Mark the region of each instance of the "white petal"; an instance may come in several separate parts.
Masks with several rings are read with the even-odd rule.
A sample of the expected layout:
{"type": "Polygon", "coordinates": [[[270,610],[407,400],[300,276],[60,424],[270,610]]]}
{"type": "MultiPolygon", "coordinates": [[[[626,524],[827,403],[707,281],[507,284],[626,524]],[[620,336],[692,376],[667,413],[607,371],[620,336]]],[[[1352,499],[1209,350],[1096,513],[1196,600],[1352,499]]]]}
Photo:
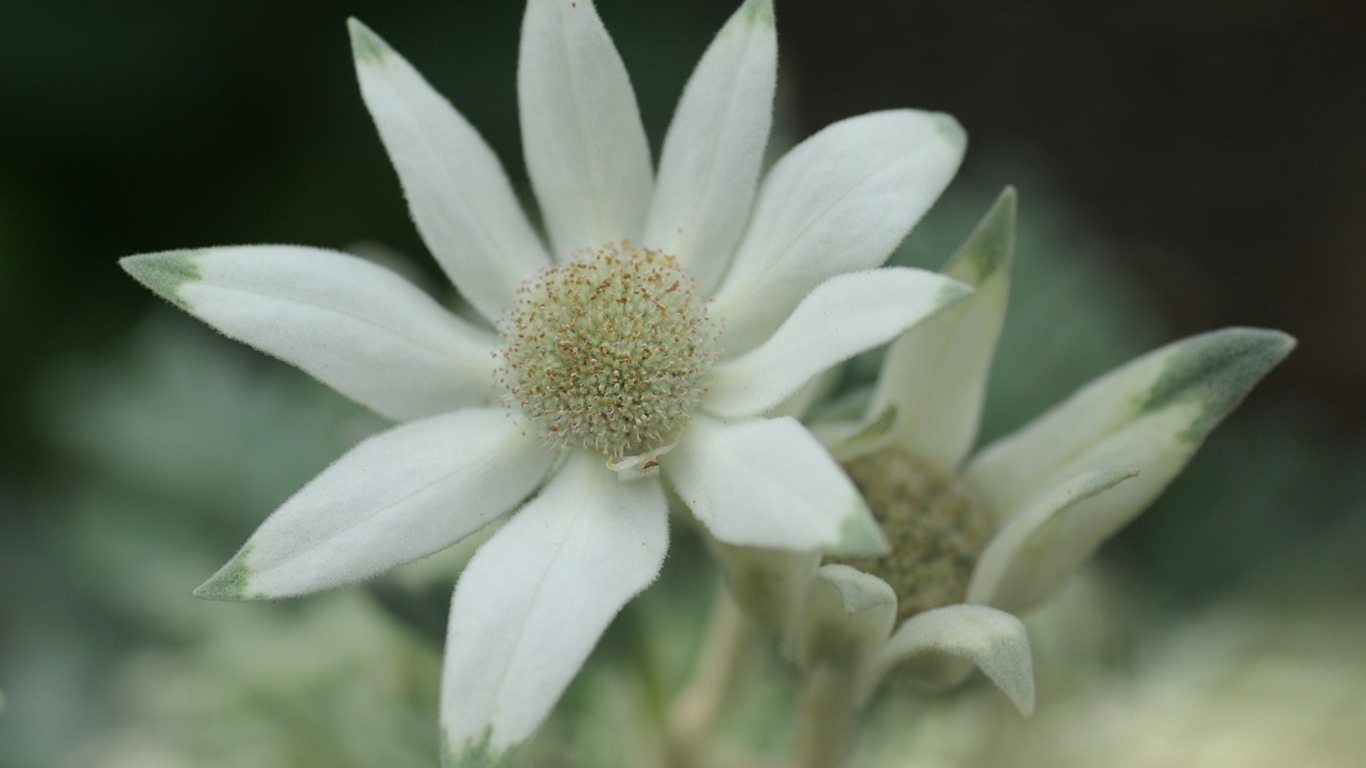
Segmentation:
{"type": "MultiPolygon", "coordinates": [[[[1033,711],[1035,696],[1031,654],[1025,628],[1017,618],[1005,612],[979,605],[953,605],[920,613],[905,622],[895,633],[884,648],[878,661],[883,671],[909,665],[912,676],[918,664],[925,664],[925,669],[933,668],[934,662],[946,655],[967,660],[977,665],[1010,699],[1022,713],[1027,715],[1033,711]]],[[[936,687],[945,681],[927,678],[924,683],[936,687]]]]}
{"type": "Polygon", "coordinates": [[[897,611],[897,599],[893,590],[885,581],[846,565],[829,564],[821,567],[808,583],[802,629],[796,636],[795,647],[788,649],[788,655],[804,669],[810,670],[819,665],[825,665],[855,676],[863,675],[891,632],[897,611]]]}
{"type": "Polygon", "coordinates": [[[708,295],[726,267],[748,219],[772,119],[777,70],[777,44],[771,0],[749,0],[735,12],[704,55],[685,88],[662,148],[657,185],[645,232],[644,244],[677,257],[708,295]]]}
{"type": "Polygon", "coordinates": [[[879,266],[932,204],[955,173],[965,148],[965,137],[955,120],[943,114],[901,110],[867,114],[838,122],[802,142],[775,165],[760,189],[755,214],[730,270],[717,292],[712,312],[725,324],[720,346],[734,355],[752,349],[773,333],[802,297],[831,276],[879,266]]]}
{"type": "Polygon", "coordinates": [[[140,282],[226,335],[297,366],[348,397],[393,420],[407,420],[467,406],[491,404],[497,338],[456,318],[418,289],[386,269],[346,254],[293,246],[249,246],[148,254],[124,258],[120,264],[140,282]]]}
{"type": "Polygon", "coordinates": [[[914,324],[971,292],[966,286],[936,274],[910,268],[886,268],[836,276],[824,282],[802,300],[785,322],[765,343],[740,357],[717,364],[710,372],[703,407],[710,412],[732,418],[753,416],[773,408],[818,374],[836,364],[887,341],[914,324]]]}
{"type": "Polygon", "coordinates": [[[1016,221],[1016,197],[1013,189],[1007,189],[942,272],[974,287],[972,295],[908,330],[889,347],[867,417],[872,422],[893,405],[897,417],[888,438],[942,474],[955,473],[976,437],[991,361],[1005,316],[1016,221]]]}
{"type": "MultiPolygon", "coordinates": [[[[1131,468],[1114,468],[1093,471],[1060,484],[1027,509],[1013,516],[983,552],[974,570],[967,594],[967,602],[989,605],[1018,614],[1027,613],[1052,595],[1101,542],[1132,517],[1134,492],[1144,493],[1143,485],[1133,480],[1140,472],[1131,468]]],[[[1154,471],[1162,472],[1164,467],[1153,467],[1154,471]]]]}
{"type": "Polygon", "coordinates": [[[197,596],[218,599],[273,599],[312,592],[362,580],[442,549],[472,533],[525,498],[542,480],[553,454],[525,436],[501,408],[465,410],[405,424],[367,439],[335,462],[273,513],[229,563],[195,592],[197,596]]]}
{"type": "Polygon", "coordinates": [[[686,427],[678,448],[658,460],[681,498],[716,539],[730,544],[797,551],[821,550],[843,554],[878,554],[886,551],[886,541],[852,482],[806,429],[791,417],[725,423],[697,415],[686,427]]]}
{"type": "Polygon", "coordinates": [[[667,507],[658,481],[621,482],[594,456],[576,451],[539,496],[524,507],[478,551],[459,580],[452,603],[442,682],[441,719],[451,765],[500,765],[538,728],[621,606],[655,579],[667,550],[667,507]]]}
{"type": "Polygon", "coordinates": [[[1294,347],[1294,340],[1281,332],[1234,328],[1189,338],[1151,352],[1089,384],[1021,430],[994,443],[973,460],[965,476],[1001,519],[1030,506],[1041,494],[1063,482],[1095,470],[1117,467],[1138,467],[1142,476],[1126,484],[1122,494],[1134,506],[1116,519],[1133,517],[1167,485],[1213,428],[1245,397],[1252,387],[1294,347]]]}
{"type": "Polygon", "coordinates": [[[516,288],[549,261],[525,215],[499,161],[474,128],[401,57],[364,25],[353,19],[348,22],[362,95],[402,184],[412,216],[426,244],[461,293],[485,317],[496,322],[505,308],[511,305],[516,288]]]}
{"type": "Polygon", "coordinates": [[[591,0],[529,0],[523,24],[518,73],[518,89],[522,138],[527,167],[557,259],[563,259],[574,250],[627,239],[640,240],[652,190],[649,149],[627,72],[591,0]]]}

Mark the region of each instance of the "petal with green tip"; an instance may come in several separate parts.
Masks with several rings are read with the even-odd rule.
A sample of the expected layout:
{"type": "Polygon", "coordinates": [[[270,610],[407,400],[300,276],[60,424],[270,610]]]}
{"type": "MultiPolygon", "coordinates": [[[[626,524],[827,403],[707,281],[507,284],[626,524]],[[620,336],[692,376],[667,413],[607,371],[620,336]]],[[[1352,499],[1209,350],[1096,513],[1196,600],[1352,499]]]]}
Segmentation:
{"type": "Polygon", "coordinates": [[[957,675],[955,661],[963,660],[976,664],[1025,716],[1034,711],[1035,691],[1031,654],[1026,631],[1019,619],[1008,613],[985,606],[960,604],[927,611],[913,616],[900,626],[883,649],[877,661],[878,669],[883,675],[895,668],[899,676],[917,680],[931,687],[940,687],[957,675]],[[953,670],[946,676],[934,674],[942,670],[953,670]]]}
{"type": "Polygon", "coordinates": [[[498,408],[465,410],[401,425],[362,442],[289,499],[258,528],[238,555],[196,592],[197,596],[218,599],[271,599],[300,595],[366,579],[449,546],[513,507],[536,487],[547,470],[553,454],[521,434],[521,427],[498,408]]]}
{"type": "Polygon", "coordinates": [[[575,250],[627,239],[640,242],[653,189],[650,152],[627,71],[591,0],[529,0],[524,18],[520,46],[517,87],[523,149],[531,181],[557,259],[562,260],[575,250]]]}
{"type": "Polygon", "coordinates": [[[1141,476],[1125,484],[1123,496],[1133,508],[1125,512],[1130,518],[1148,504],[1176,475],[1212,429],[1246,396],[1253,386],[1291,351],[1295,340],[1278,331],[1244,328],[1232,328],[1188,338],[1155,350],[1098,379],[1016,433],[996,441],[972,461],[965,476],[1004,523],[1060,483],[1095,470],[1116,467],[1136,467],[1141,476]]]}
{"type": "Polygon", "coordinates": [[[480,548],[461,576],[453,596],[442,678],[441,723],[452,766],[502,766],[541,724],[614,616],[628,600],[651,583],[662,565],[668,543],[667,506],[659,481],[621,482],[595,455],[576,451],[542,491],[480,548]]]}
{"type": "Polygon", "coordinates": [[[960,283],[929,272],[908,268],[885,268],[835,276],[819,285],[798,305],[768,341],[746,354],[717,364],[708,375],[708,392],[700,406],[708,411],[731,419],[759,415],[778,405],[817,374],[857,354],[884,343],[906,329],[966,296],[971,291],[960,283]]]}
{"type": "Polygon", "coordinates": [[[728,544],[798,551],[824,551],[843,554],[886,552],[887,543],[854,485],[804,426],[790,417],[728,423],[697,415],[686,427],[678,448],[658,459],[680,497],[715,538],[728,544]]]}
{"type": "Polygon", "coordinates": [[[772,121],[773,101],[777,78],[777,43],[770,0],[748,0],[728,21],[703,56],[685,88],[664,141],[656,187],[645,231],[644,244],[677,257],[708,295],[723,272],[747,222],[772,121]]]}
{"type": "Polygon", "coordinates": [[[761,185],[751,223],[737,250],[733,264],[717,290],[712,311],[724,327],[718,345],[734,356],[754,348],[769,337],[807,293],[832,276],[878,267],[938,197],[956,171],[967,143],[960,126],[948,115],[908,110],[870,113],[840,121],[809,137],[779,160],[761,185]]]}
{"type": "Polygon", "coordinates": [[[828,666],[856,676],[862,674],[891,633],[897,610],[897,598],[891,587],[883,580],[846,565],[830,564],[821,567],[808,584],[801,631],[795,635],[797,645],[787,652],[799,665],[808,670],[818,666],[828,666]]]}
{"type": "Polygon", "coordinates": [[[880,415],[892,404],[896,409],[895,428],[887,438],[943,474],[955,472],[976,438],[991,362],[1003,324],[1008,297],[1010,264],[1014,247],[1017,205],[1015,191],[1007,188],[942,272],[975,288],[972,295],[906,331],[891,345],[882,368],[869,414],[880,415]]]}
{"type": "Polygon", "coordinates": [[[426,244],[463,296],[490,321],[497,321],[512,301],[518,286],[550,261],[519,203],[499,160],[473,127],[432,88],[413,67],[367,27],[352,18],[349,27],[362,96],[402,184],[412,217],[426,244]]]}
{"type": "Polygon", "coordinates": [[[495,402],[491,385],[498,339],[452,315],[424,293],[387,269],[347,254],[297,246],[241,246],[125,257],[120,263],[137,280],[226,335],[296,366],[343,394],[393,420],[404,420],[495,402]]]}

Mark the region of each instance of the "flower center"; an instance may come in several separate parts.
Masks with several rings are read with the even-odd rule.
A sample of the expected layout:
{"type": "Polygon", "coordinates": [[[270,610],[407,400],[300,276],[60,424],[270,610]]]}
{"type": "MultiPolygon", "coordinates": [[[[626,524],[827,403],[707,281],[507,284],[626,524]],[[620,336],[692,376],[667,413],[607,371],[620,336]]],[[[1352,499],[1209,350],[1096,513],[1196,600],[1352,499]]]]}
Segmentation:
{"type": "Polygon", "coordinates": [[[686,424],[689,413],[703,395],[702,378],[712,360],[709,347],[717,335],[693,280],[671,256],[621,243],[574,254],[572,261],[543,270],[519,288],[517,304],[500,321],[499,330],[507,343],[497,379],[547,443],[562,448],[579,447],[605,454],[610,466],[627,465],[639,469],[652,468],[654,456],[667,451],[670,434],[686,424]]]}
{"type": "Polygon", "coordinates": [[[944,478],[901,449],[888,447],[848,462],[842,466],[859,489],[892,545],[887,556],[838,560],[887,581],[897,595],[900,622],[925,610],[963,602],[977,560],[993,534],[993,523],[984,505],[955,477],[944,478]]]}

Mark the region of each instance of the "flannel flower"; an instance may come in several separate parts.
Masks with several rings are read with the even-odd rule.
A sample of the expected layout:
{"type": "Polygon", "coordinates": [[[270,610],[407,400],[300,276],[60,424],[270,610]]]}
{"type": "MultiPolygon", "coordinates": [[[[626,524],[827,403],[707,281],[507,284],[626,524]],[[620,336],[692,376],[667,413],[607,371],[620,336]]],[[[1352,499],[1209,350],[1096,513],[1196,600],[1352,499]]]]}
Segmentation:
{"type": "Polygon", "coordinates": [[[969,292],[961,283],[917,269],[878,268],[957,171],[965,141],[955,121],[945,115],[905,110],[867,114],[831,125],[788,152],[758,184],[777,77],[772,0],[747,0],[725,24],[688,81],[665,140],[656,177],[626,69],[590,0],[529,0],[523,23],[517,81],[525,160],[550,246],[534,231],[496,157],[472,127],[380,38],[355,20],[349,25],[362,95],[395,168],[422,239],[484,324],[460,319],[400,277],[343,253],[293,246],[225,247],[130,256],[121,263],[137,280],[223,333],[279,357],[400,425],[361,442],[281,506],[197,595],[221,599],[276,599],[356,582],[444,548],[518,508],[470,560],[452,598],[440,702],[445,761],[456,764],[500,764],[536,730],[616,612],[656,577],[668,546],[665,480],[715,539],[735,545],[856,555],[884,551],[886,543],[857,490],[812,434],[792,418],[764,416],[833,364],[881,343],[969,292]]]}
{"type": "Polygon", "coordinates": [[[904,333],[891,345],[863,418],[815,427],[862,492],[891,542],[892,552],[875,557],[839,558],[820,566],[807,557],[796,568],[811,576],[796,599],[803,602],[789,652],[806,665],[824,663],[822,656],[837,653],[856,679],[857,698],[866,699],[888,672],[931,688],[955,685],[977,664],[1026,715],[1034,706],[1032,663],[1025,628],[1018,618],[1051,597],[1102,542],[1142,511],[1177,475],[1210,432],[1294,346],[1294,339],[1277,331],[1234,328],[1198,335],[1154,350],[1092,382],[1026,426],[968,456],[977,431],[991,358],[1005,317],[1016,216],[1015,192],[1007,190],[942,273],[974,286],[973,295],[904,333]]]}

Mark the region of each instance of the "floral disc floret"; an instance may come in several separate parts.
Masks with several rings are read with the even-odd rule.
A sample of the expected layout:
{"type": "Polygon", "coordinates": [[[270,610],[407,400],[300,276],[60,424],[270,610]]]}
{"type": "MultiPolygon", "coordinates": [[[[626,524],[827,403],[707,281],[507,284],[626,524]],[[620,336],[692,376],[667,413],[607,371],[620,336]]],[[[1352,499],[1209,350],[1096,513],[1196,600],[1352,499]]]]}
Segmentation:
{"type": "Polygon", "coordinates": [[[585,448],[605,455],[610,465],[650,469],[655,455],[668,451],[672,434],[682,427],[705,391],[701,381],[712,360],[710,348],[717,334],[694,282],[671,256],[623,242],[581,252],[565,263],[543,270],[520,287],[516,304],[498,325],[507,345],[502,351],[504,363],[497,372],[498,382],[510,395],[509,404],[522,412],[546,442],[559,448],[585,448]],[[646,461],[629,461],[644,455],[646,461]]]}
{"type": "Polygon", "coordinates": [[[887,582],[897,595],[899,619],[903,621],[918,613],[964,601],[973,569],[994,532],[990,516],[981,499],[956,477],[940,475],[902,449],[890,446],[842,465],[862,494],[892,545],[891,552],[885,556],[834,560],[875,575],[887,582]]]}

